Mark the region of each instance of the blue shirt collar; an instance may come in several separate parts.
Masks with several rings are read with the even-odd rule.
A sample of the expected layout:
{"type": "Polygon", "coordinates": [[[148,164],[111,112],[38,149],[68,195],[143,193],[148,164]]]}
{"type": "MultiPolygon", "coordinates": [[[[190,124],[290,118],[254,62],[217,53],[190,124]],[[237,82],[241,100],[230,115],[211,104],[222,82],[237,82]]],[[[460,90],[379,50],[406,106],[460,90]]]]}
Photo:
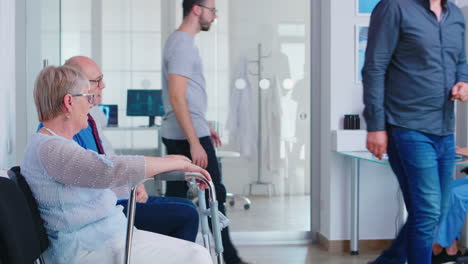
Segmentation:
{"type": "MultiPolygon", "coordinates": [[[[422,2],[424,6],[428,9],[430,9],[430,0],[420,0],[418,1],[422,2]]],[[[441,0],[442,6],[444,10],[446,9],[448,4],[448,0],[441,0]]]]}

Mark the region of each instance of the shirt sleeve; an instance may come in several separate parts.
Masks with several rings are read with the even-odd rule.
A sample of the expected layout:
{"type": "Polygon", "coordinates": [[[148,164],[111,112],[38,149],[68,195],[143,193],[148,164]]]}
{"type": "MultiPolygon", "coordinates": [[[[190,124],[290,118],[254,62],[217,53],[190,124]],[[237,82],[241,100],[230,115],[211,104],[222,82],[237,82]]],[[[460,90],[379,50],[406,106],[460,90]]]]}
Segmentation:
{"type": "Polygon", "coordinates": [[[461,16],[461,20],[463,21],[463,25],[462,40],[462,47],[459,55],[457,67],[457,82],[468,82],[468,67],[466,59],[466,50],[465,46],[466,41],[465,32],[466,28],[465,26],[463,14],[459,11],[461,16]]]}
{"type": "Polygon", "coordinates": [[[101,155],[93,151],[85,149],[79,146],[75,142],[56,139],[52,139],[41,145],[40,152],[41,161],[48,175],[55,180],[63,184],[87,188],[102,189],[112,188],[120,186],[135,186],[143,180],[145,175],[145,161],[143,156],[111,156],[101,155]]]}
{"type": "Polygon", "coordinates": [[[371,15],[365,59],[365,63],[362,71],[363,81],[363,87],[364,115],[369,132],[385,130],[386,125],[384,101],[385,95],[385,78],[387,69],[398,43],[400,31],[400,23],[401,17],[400,8],[397,1],[393,0],[382,0],[375,8],[371,15]]]}
{"type": "Polygon", "coordinates": [[[167,68],[168,74],[174,74],[182,76],[187,77],[187,78],[193,75],[194,67],[194,54],[197,54],[192,50],[195,48],[193,43],[188,41],[180,40],[174,44],[173,50],[172,48],[170,53],[167,57],[167,68]]]}

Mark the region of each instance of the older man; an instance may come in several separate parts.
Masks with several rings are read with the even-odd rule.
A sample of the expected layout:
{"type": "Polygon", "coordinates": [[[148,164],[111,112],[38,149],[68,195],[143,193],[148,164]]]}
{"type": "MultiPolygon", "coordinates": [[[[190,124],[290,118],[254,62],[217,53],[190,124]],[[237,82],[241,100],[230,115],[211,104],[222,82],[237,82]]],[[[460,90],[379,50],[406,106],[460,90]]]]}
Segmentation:
{"type": "MultiPolygon", "coordinates": [[[[191,201],[182,198],[160,197],[149,197],[143,185],[140,185],[137,190],[137,206],[135,218],[135,226],[139,229],[166,235],[194,242],[198,231],[198,213],[195,207],[191,201]]],[[[90,93],[95,94],[94,101],[95,106],[91,109],[88,121],[89,125],[87,129],[81,130],[73,139],[83,147],[87,149],[93,150],[101,154],[113,155],[114,152],[110,143],[101,132],[101,128],[106,124],[105,117],[101,110],[96,106],[102,103],[102,91],[106,87],[101,69],[92,59],[82,56],[76,56],[67,60],[65,64],[79,69],[89,80],[91,87],[90,93]]],[[[122,197],[117,198],[128,197],[128,190],[113,190],[122,197]]],[[[122,199],[117,202],[124,207],[124,213],[127,209],[127,199],[122,199]]]]}

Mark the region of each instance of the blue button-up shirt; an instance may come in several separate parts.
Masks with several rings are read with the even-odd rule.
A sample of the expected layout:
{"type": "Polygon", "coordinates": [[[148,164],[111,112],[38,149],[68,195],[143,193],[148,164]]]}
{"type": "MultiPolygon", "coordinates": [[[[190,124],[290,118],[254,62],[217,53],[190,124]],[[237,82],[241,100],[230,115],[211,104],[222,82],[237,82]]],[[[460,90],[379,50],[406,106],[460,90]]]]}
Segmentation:
{"type": "Polygon", "coordinates": [[[430,8],[429,0],[382,0],[375,8],[371,17],[363,76],[364,100],[365,107],[364,112],[368,131],[380,131],[385,130],[387,124],[415,130],[436,135],[448,135],[454,133],[454,103],[450,100],[451,90],[454,84],[460,81],[468,82],[468,68],[466,64],[465,47],[465,24],[463,15],[457,6],[450,2],[443,2],[443,11],[440,23],[430,8]]]}
{"type": "MultiPolygon", "coordinates": [[[[99,153],[97,145],[91,127],[88,120],[88,127],[84,129],[83,129],[73,137],[73,140],[78,143],[81,147],[94,151],[97,153],[99,153]]],[[[41,129],[43,127],[43,123],[40,123],[38,127],[37,131],[41,129]]]]}

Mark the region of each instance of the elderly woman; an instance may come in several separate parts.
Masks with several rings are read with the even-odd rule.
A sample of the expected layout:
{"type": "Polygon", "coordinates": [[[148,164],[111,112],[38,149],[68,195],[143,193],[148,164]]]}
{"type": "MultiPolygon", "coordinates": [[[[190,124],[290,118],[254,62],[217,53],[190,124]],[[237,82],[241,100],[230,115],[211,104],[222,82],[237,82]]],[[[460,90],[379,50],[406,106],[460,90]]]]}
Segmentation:
{"type": "MultiPolygon", "coordinates": [[[[56,67],[52,66],[44,69],[36,79],[34,97],[39,119],[45,126],[31,137],[21,166],[22,171],[38,202],[41,214],[52,246],[43,254],[47,263],[122,263],[125,243],[126,221],[121,206],[116,206],[116,197],[111,188],[122,186],[134,186],[156,174],[173,170],[181,170],[201,173],[210,180],[208,173],[182,156],[168,156],[160,158],[137,156],[106,156],[84,149],[72,140],[73,136],[81,130],[87,127],[88,113],[93,104],[94,95],[89,93],[89,82],[79,71],[67,66],[56,67]]],[[[134,234],[133,263],[212,263],[208,250],[194,243],[136,229],[134,234]]]]}

